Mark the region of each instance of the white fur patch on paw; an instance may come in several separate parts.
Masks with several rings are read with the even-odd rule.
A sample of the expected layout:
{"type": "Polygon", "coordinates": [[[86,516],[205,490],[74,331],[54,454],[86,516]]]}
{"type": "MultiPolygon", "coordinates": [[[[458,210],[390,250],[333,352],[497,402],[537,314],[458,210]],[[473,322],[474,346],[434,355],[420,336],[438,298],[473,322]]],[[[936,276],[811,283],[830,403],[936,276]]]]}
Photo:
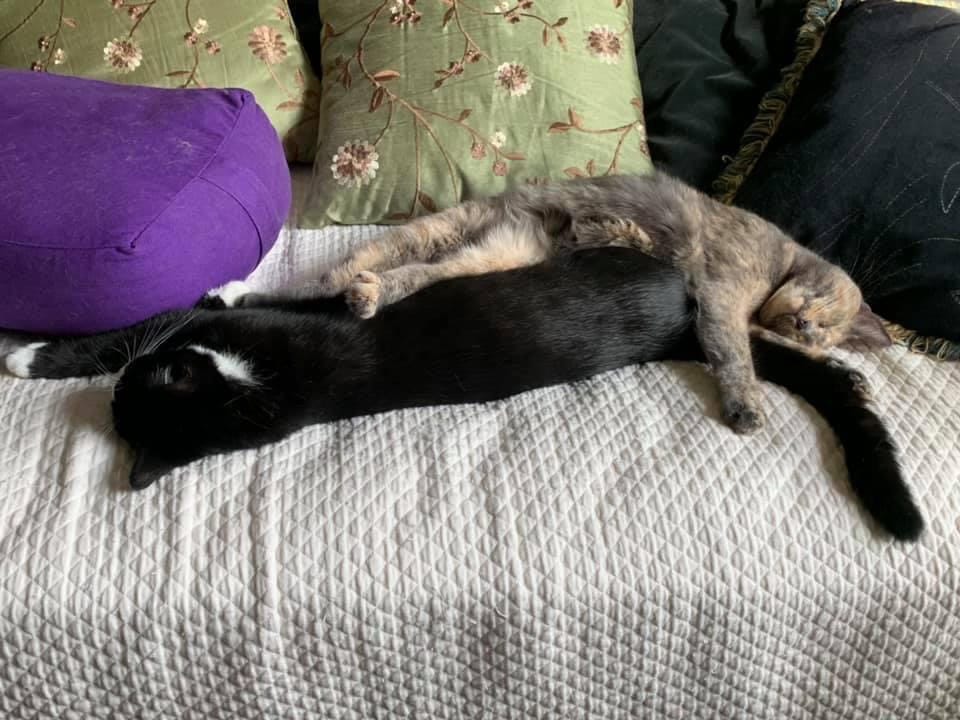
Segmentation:
{"type": "Polygon", "coordinates": [[[220,299],[226,307],[234,307],[240,299],[251,292],[251,289],[247,283],[243,281],[231,281],[221,286],[213,289],[208,292],[206,298],[215,297],[220,299]]]}
{"type": "Polygon", "coordinates": [[[7,355],[5,361],[7,370],[14,375],[21,378],[31,378],[30,369],[36,355],[37,350],[48,343],[38,342],[32,343],[7,355]]]}
{"type": "Polygon", "coordinates": [[[368,271],[363,271],[357,274],[345,294],[345,299],[348,306],[358,318],[367,319],[373,317],[376,313],[380,298],[382,281],[378,274],[368,271]]]}

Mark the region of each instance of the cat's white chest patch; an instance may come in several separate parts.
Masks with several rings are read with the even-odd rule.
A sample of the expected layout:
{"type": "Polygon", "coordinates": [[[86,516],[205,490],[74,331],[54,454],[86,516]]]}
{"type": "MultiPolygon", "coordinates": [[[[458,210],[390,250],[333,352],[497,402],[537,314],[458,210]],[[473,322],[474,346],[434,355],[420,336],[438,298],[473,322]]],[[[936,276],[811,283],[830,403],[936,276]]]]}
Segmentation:
{"type": "Polygon", "coordinates": [[[215,366],[222,376],[237,382],[250,385],[256,385],[257,381],[253,375],[250,364],[242,358],[234,354],[217,351],[198,345],[190,345],[189,350],[211,357],[215,366]]]}

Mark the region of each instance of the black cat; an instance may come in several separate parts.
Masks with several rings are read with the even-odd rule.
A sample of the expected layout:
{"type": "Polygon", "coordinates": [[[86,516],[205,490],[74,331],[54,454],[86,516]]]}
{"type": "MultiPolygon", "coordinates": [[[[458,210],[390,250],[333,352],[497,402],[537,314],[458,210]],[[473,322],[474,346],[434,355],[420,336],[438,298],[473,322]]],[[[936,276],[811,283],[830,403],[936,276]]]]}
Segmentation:
{"type": "MultiPolygon", "coordinates": [[[[7,368],[24,377],[62,378],[122,371],[114,392],[113,413],[116,430],[134,448],[137,457],[129,479],[134,488],[144,488],[172,469],[207,455],[265,445],[308,425],[407,407],[490,401],[539,387],[577,380],[630,364],[663,359],[702,360],[693,332],[694,308],[680,275],[656,260],[631,250],[604,249],[559,256],[539,266],[439,283],[408,298],[366,321],[351,316],[341,299],[286,300],[254,295],[242,296],[239,308],[171,312],[122,331],[29,346],[7,356],[7,368]]],[[[867,406],[863,376],[837,362],[816,360],[776,344],[754,340],[754,356],[759,376],[799,394],[825,416],[845,450],[851,485],[866,508],[883,528],[899,539],[915,539],[922,530],[923,520],[901,475],[894,446],[881,420],[867,406]]]]}

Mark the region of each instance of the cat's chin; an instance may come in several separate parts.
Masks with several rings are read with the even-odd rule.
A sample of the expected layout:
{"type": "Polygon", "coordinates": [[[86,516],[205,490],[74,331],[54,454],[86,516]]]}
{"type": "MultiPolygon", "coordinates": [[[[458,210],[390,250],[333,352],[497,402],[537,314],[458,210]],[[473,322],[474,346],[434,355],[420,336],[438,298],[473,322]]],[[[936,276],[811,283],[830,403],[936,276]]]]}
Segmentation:
{"type": "Polygon", "coordinates": [[[173,471],[177,466],[159,458],[148,451],[136,450],[136,457],[129,476],[129,483],[132,490],[142,490],[148,488],[165,475],[173,471]]]}

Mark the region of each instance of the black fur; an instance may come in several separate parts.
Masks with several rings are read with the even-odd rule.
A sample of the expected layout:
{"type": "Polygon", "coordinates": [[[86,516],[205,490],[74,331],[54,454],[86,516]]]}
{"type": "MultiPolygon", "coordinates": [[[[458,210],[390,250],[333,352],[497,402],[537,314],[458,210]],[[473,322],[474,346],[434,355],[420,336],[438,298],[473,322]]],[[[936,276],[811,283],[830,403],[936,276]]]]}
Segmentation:
{"type": "MultiPolygon", "coordinates": [[[[113,406],[116,430],[138,453],[130,484],[143,488],[173,468],[204,456],[273,442],[306,425],[407,407],[490,401],[535,388],[572,381],[631,364],[662,359],[701,359],[693,331],[694,310],[680,275],[654,259],[630,250],[605,249],[579,252],[530,268],[438,283],[364,321],[353,318],[340,299],[283,300],[248,295],[242,308],[169,313],[124,331],[55,342],[38,350],[29,371],[34,377],[67,377],[119,371],[133,354],[117,385],[113,406]],[[250,362],[256,385],[237,383],[219,373],[210,357],[190,349],[191,344],[238,355],[250,362]]],[[[893,445],[880,419],[866,407],[860,374],[835,363],[816,360],[759,340],[753,343],[759,374],[799,394],[826,417],[847,452],[851,483],[864,505],[888,532],[903,540],[917,537],[923,523],[900,473],[893,445]]]]}

